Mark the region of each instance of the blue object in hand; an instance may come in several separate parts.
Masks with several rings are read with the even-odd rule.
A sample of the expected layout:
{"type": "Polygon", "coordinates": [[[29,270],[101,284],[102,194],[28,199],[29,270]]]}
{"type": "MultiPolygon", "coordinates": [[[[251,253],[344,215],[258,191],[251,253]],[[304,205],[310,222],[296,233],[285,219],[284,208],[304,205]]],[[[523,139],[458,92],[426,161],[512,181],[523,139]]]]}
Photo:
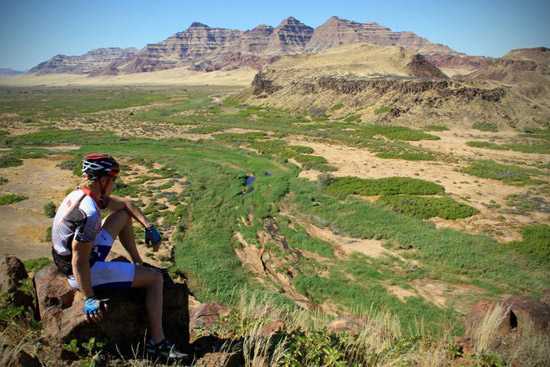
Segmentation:
{"type": "Polygon", "coordinates": [[[161,235],[160,233],[154,225],[149,226],[145,231],[145,240],[146,244],[155,246],[159,244],[161,241],[161,235]]]}
{"type": "Polygon", "coordinates": [[[89,297],[85,299],[83,310],[87,316],[94,314],[99,312],[101,308],[103,303],[107,301],[104,299],[98,299],[94,297],[89,297]]]}

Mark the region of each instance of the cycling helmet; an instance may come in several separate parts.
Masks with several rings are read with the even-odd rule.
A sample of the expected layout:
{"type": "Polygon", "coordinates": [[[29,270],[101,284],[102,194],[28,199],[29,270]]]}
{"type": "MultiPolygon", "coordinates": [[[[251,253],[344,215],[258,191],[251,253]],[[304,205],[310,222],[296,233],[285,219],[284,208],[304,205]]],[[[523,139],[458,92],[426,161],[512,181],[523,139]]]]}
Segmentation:
{"type": "Polygon", "coordinates": [[[101,177],[105,176],[116,177],[119,172],[119,165],[117,161],[111,156],[107,154],[99,153],[90,153],[84,157],[83,162],[82,169],[82,173],[87,176],[91,180],[96,180],[101,177]]]}

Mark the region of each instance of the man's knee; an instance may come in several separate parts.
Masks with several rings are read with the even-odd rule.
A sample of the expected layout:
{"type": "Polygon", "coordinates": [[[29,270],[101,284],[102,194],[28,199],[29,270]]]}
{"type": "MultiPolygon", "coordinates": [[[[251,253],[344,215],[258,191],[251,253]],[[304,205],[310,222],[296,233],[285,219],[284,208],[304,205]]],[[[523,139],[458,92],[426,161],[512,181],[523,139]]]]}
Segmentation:
{"type": "Polygon", "coordinates": [[[163,286],[163,276],[161,271],[157,269],[145,266],[137,265],[136,268],[136,279],[138,284],[142,284],[145,286],[163,286]]]}

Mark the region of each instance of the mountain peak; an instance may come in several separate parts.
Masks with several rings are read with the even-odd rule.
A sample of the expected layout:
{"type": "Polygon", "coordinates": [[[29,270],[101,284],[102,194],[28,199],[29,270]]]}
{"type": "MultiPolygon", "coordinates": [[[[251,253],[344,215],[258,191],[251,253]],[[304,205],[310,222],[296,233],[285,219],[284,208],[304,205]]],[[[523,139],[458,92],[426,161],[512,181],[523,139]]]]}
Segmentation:
{"type": "Polygon", "coordinates": [[[209,26],[203,23],[199,22],[194,22],[190,25],[189,29],[196,28],[210,28],[209,26]]]}
{"type": "Polygon", "coordinates": [[[294,26],[295,25],[304,25],[301,21],[296,18],[292,16],[291,16],[282,20],[278,27],[281,27],[290,25],[294,26]]]}

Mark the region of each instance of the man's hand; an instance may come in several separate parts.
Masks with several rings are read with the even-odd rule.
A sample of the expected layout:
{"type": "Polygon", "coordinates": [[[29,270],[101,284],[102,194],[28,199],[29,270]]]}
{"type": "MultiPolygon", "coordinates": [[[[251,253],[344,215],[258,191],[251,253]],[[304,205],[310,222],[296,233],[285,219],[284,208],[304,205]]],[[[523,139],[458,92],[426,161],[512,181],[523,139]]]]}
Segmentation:
{"type": "Polygon", "coordinates": [[[154,250],[157,251],[160,244],[162,238],[160,233],[154,225],[149,226],[151,227],[146,228],[145,233],[145,243],[148,245],[152,245],[154,250]]]}
{"type": "Polygon", "coordinates": [[[83,310],[86,315],[87,320],[90,321],[96,322],[100,321],[103,317],[103,313],[107,311],[107,299],[98,299],[94,297],[89,297],[85,299],[83,310]]]}

